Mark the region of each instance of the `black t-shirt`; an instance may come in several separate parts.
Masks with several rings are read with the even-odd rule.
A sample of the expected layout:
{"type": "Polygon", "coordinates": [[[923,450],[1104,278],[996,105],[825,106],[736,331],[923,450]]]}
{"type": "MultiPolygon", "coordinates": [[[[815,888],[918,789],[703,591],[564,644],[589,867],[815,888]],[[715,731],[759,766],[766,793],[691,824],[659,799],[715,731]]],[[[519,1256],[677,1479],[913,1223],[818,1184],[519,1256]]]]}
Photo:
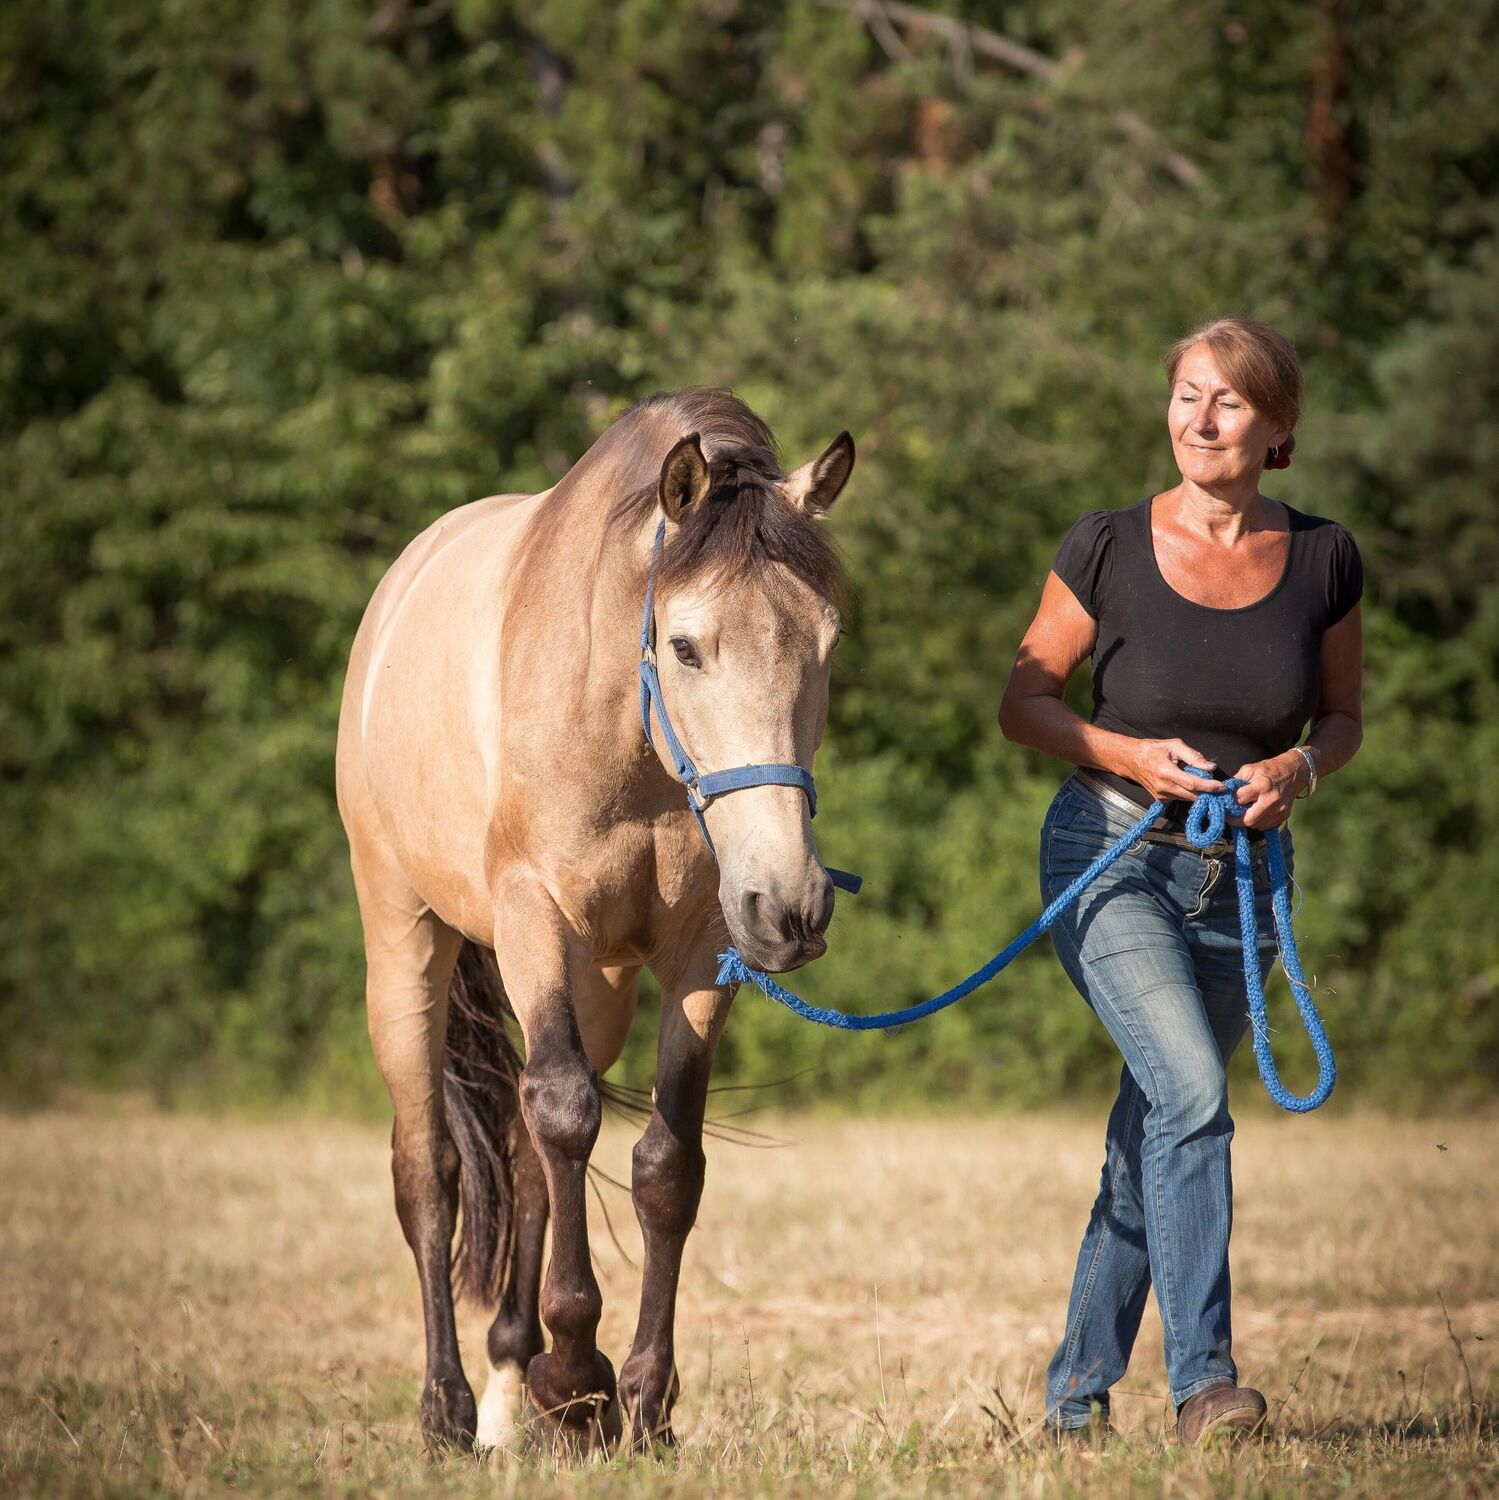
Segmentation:
{"type": "MultiPolygon", "coordinates": [[[[1070,528],[1052,566],[1098,626],[1093,656],[1094,725],[1135,738],[1178,738],[1216,762],[1220,776],[1229,776],[1243,764],[1278,755],[1296,744],[1317,705],[1321,636],[1360,600],[1363,581],[1361,558],[1351,534],[1339,523],[1286,507],[1291,525],[1288,553],[1280,581],[1262,598],[1244,607],[1221,609],[1190,601],[1167,584],[1157,565],[1151,530],[1151,496],[1119,510],[1089,510],[1070,528]]],[[[1154,799],[1132,779],[1098,770],[1096,774],[1145,807],[1154,799]]]]}

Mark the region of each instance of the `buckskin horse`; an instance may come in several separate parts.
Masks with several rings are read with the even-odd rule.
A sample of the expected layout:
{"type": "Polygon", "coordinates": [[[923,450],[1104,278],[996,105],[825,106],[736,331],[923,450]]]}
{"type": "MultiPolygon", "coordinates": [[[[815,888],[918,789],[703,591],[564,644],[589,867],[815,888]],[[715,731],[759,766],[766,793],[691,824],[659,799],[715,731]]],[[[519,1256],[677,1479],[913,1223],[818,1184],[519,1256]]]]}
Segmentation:
{"type": "Polygon", "coordinates": [[[735,987],[716,984],[717,954],[731,941],[754,968],[789,971],[823,953],[834,891],[812,840],[812,761],[824,729],[842,575],[836,553],[817,525],[851,475],[855,447],[845,431],[817,458],[785,474],[769,426],[729,391],[697,389],[651,395],[620,415],[549,491],[484,498],[443,515],[405,549],[373,594],[354,643],[338,723],[337,784],[365,938],[369,1035],[394,1108],[392,1167],[398,1218],[418,1268],[427,1343],[421,1426],[429,1444],[504,1446],[516,1436],[526,1393],[557,1436],[578,1444],[671,1441],[676,1286],[704,1184],[703,1121],[710,1070],[735,987]],[[649,1121],[633,1151],[632,1198],[645,1243],[637,1334],[618,1378],[595,1342],[602,1297],[590,1264],[585,1203],[586,1167],[601,1125],[601,1076],[616,1061],[635,1018],[640,967],[649,966],[662,991],[657,1078],[649,1121]],[[487,1336],[489,1377],[479,1406],[460,1364],[453,1291],[499,1306],[487,1336]],[[525,1066],[509,1044],[506,1017],[519,1022],[525,1066]],[[550,1213],[553,1247],[542,1283],[543,1241],[550,1213]],[[741,770],[697,777],[693,765],[741,770]]]}

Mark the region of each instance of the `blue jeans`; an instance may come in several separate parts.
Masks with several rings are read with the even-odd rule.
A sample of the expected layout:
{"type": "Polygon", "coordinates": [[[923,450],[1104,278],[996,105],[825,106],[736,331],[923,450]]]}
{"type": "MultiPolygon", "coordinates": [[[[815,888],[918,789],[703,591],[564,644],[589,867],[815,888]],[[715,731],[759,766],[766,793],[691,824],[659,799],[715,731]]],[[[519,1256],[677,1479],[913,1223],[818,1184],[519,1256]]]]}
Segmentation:
{"type": "MultiPolygon", "coordinates": [[[[1063,1338],[1047,1370],[1046,1419],[1059,1428],[1083,1425],[1096,1407],[1107,1413],[1110,1389],[1124,1374],[1152,1283],[1161,1312],[1170,1392],[1178,1407],[1199,1389],[1238,1380],[1231,1352],[1229,1245],[1232,1205],[1226,1063],[1249,1026],[1232,858],[1141,839],[1050,929],[1062,966],[1124,1055],[1119,1091],[1108,1122],[1101,1184],[1078,1255],[1063,1338]]],[[[1074,776],[1058,791],[1044,822],[1041,841],[1041,892],[1048,903],[1140,816],[1074,776]]],[[[1266,976],[1276,956],[1265,840],[1252,839],[1261,973],[1266,976]]],[[[1288,870],[1294,862],[1289,828],[1281,829],[1288,870]]]]}

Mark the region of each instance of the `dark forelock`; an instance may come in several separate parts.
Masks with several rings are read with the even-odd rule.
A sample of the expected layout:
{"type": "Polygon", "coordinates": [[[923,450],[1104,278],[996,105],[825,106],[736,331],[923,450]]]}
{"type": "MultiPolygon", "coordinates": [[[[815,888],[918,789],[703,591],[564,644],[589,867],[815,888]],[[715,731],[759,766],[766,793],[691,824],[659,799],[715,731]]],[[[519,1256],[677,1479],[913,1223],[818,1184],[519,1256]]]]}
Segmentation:
{"type": "MultiPolygon", "coordinates": [[[[693,388],[676,392],[658,392],[634,404],[618,420],[657,412],[663,419],[661,429],[678,433],[661,447],[658,465],[678,438],[697,431],[709,469],[710,489],[706,499],[688,507],[663,551],[657,578],[662,589],[694,581],[765,575],[778,563],[822,596],[839,602],[846,577],[836,549],[820,528],[778,490],[785,477],[774,437],[766,423],[732,392],[713,388],[693,388]]],[[[636,522],[658,505],[656,478],[618,500],[610,520],[616,523],[636,522]]]]}

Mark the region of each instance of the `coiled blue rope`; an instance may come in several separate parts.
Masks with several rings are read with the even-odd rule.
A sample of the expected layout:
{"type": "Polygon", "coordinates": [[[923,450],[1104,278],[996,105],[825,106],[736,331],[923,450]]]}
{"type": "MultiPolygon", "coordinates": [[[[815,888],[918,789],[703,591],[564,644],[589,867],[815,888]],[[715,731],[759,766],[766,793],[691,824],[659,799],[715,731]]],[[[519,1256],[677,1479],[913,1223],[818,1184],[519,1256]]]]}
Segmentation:
{"type": "MultiPolygon", "coordinates": [[[[1186,836],[1195,847],[1204,848],[1221,838],[1227,826],[1232,829],[1247,1000],[1259,1073],[1270,1098],[1283,1109],[1302,1114],[1320,1107],[1332,1093],[1336,1080],[1336,1061],[1303,973],[1293,933],[1287,872],[1278,828],[1267,831],[1273,911],[1280,956],[1318,1063],[1318,1083],[1306,1097],[1292,1094],[1281,1081],[1273,1057],[1259,960],[1253,877],[1248,832],[1239,820],[1243,811],[1232,795],[1247,782],[1229,777],[1222,792],[1201,794],[1193,803],[1186,822],[1186,836]]],[[[848,1031],[891,1030],[925,1018],[955,1004],[996,976],[1027,948],[1152,826],[1167,804],[1157,800],[1136,823],[1061,892],[1022,933],[986,964],[942,994],[907,1008],[870,1015],[855,1015],[813,1006],[779,985],[769,974],[749,968],[735,948],[719,954],[718,984],[749,982],[806,1021],[848,1031]]],[[[1188,765],[1186,770],[1206,779],[1208,774],[1188,765]]]]}

